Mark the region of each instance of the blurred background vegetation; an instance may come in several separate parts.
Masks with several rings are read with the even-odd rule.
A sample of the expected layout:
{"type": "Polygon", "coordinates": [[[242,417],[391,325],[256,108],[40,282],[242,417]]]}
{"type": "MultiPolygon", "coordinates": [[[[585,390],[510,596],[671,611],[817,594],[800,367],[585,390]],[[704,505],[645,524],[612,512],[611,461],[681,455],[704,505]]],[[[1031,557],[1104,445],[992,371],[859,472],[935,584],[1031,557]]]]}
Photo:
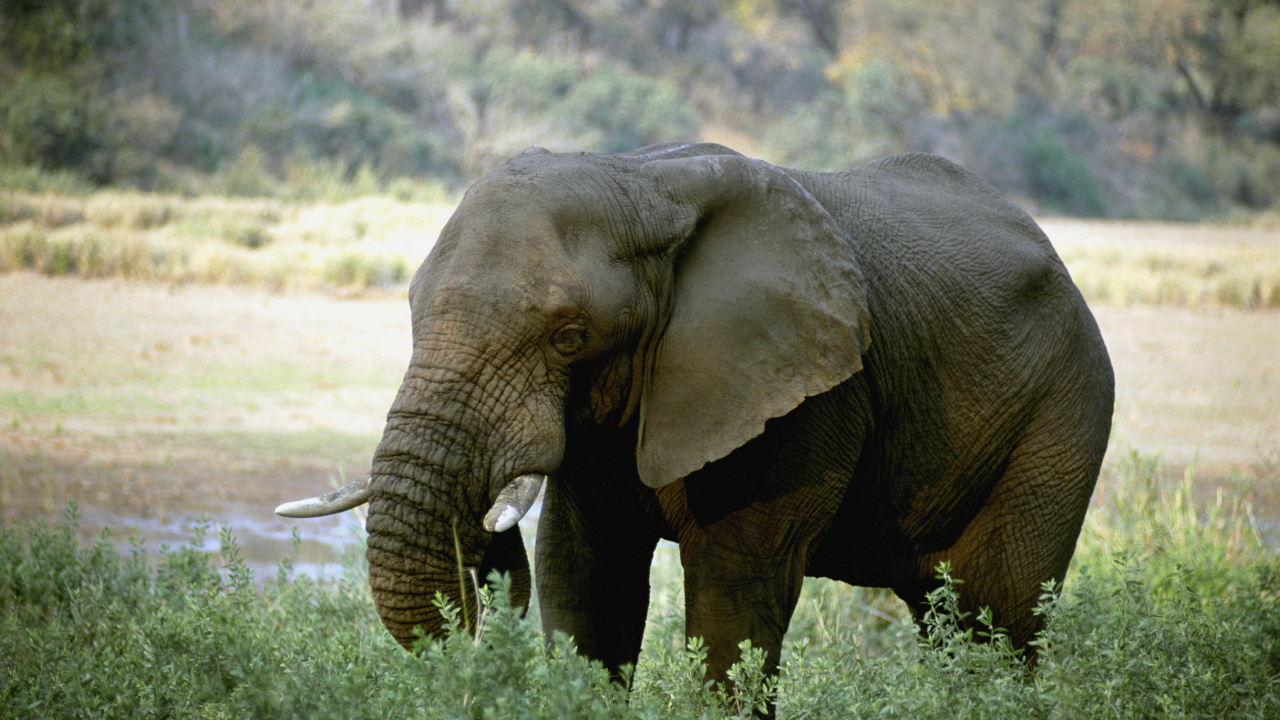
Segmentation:
{"type": "Polygon", "coordinates": [[[1035,212],[1100,217],[1227,220],[1276,215],[1280,202],[1280,0],[666,0],[6,0],[0,7],[0,187],[78,193],[106,185],[174,193],[331,200],[381,192],[407,200],[449,195],[513,152],[535,143],[556,150],[624,151],[651,142],[700,139],[720,142],[782,165],[837,170],[891,152],[914,150],[940,153],[981,174],[1035,212]]]}

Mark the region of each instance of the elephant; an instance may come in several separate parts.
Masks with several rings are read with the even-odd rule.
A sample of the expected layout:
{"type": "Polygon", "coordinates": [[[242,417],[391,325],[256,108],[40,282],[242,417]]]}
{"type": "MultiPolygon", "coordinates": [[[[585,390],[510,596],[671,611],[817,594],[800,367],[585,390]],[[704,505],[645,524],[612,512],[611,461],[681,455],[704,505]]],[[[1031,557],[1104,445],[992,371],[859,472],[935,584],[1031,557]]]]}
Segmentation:
{"type": "Polygon", "coordinates": [[[782,643],[806,575],[893,590],[919,618],[943,560],[962,581],[961,610],[988,607],[1015,647],[1026,648],[1044,623],[1034,611],[1044,582],[1064,580],[1108,443],[1114,398],[1112,367],[1096,322],[1050,242],[1032,219],[983,180],[940,157],[918,153],[893,155],[835,174],[786,169],[711,144],[664,144],[616,155],[526,150],[472,184],[409,285],[413,352],[366,477],[330,495],[280,506],[288,516],[327,515],[367,502],[369,583],[381,621],[399,643],[410,649],[418,626],[431,637],[445,632],[433,595],[474,606],[476,590],[459,582],[459,567],[509,573],[516,603],[529,603],[531,570],[516,523],[543,492],[534,563],[543,632],[570,634],[578,650],[617,673],[638,660],[646,618],[651,560],[659,539],[677,542],[684,574],[687,635],[704,638],[708,679],[724,683],[745,639],[766,652],[766,672],[777,673],[782,643]]]}

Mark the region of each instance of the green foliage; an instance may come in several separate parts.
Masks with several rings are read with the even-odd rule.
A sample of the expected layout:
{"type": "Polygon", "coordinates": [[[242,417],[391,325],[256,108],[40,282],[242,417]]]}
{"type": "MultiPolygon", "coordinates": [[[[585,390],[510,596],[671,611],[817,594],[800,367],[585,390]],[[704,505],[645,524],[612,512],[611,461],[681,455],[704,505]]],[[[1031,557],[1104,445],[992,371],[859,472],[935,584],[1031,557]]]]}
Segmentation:
{"type": "Polygon", "coordinates": [[[574,85],[559,110],[566,123],[584,128],[582,143],[587,147],[602,152],[617,153],[660,142],[686,140],[698,136],[698,119],[673,86],[663,81],[611,69],[603,69],[590,74],[574,85]]]}
{"type": "Polygon", "coordinates": [[[420,638],[416,646],[424,658],[413,680],[412,694],[419,699],[415,712],[427,717],[491,718],[504,717],[551,718],[600,718],[621,717],[626,701],[620,688],[612,685],[603,666],[578,657],[567,637],[557,636],[549,657],[536,625],[510,604],[510,579],[494,576],[481,593],[481,614],[477,621],[478,639],[468,633],[459,609],[437,596],[435,603],[447,620],[450,635],[442,643],[420,638]]]}
{"type": "Polygon", "coordinates": [[[422,174],[452,177],[457,169],[438,146],[438,140],[417,130],[411,117],[372,98],[341,85],[311,82],[301,87],[289,104],[279,103],[266,104],[245,119],[238,130],[244,146],[260,148],[277,176],[285,174],[286,163],[299,158],[321,159],[338,167],[342,181],[351,182],[362,168],[375,168],[382,178],[422,174]]]}
{"type": "MultiPolygon", "coordinates": [[[[137,539],[129,557],[120,560],[105,535],[88,550],[76,547],[77,519],[72,505],[66,523],[52,532],[39,523],[21,532],[9,527],[0,532],[0,612],[0,652],[7,660],[0,687],[8,717],[210,717],[218,714],[260,716],[260,710],[275,703],[322,710],[323,696],[311,687],[291,686],[289,681],[313,668],[308,646],[320,647],[335,631],[346,637],[350,648],[365,644],[360,634],[372,620],[368,606],[347,588],[323,589],[304,578],[256,588],[228,529],[219,531],[219,552],[203,551],[209,522],[195,528],[190,546],[163,551],[151,569],[137,539]]],[[[304,679],[333,681],[341,667],[328,666],[304,679]]],[[[342,652],[326,658],[329,663],[341,663],[342,652]]]]}
{"type": "Polygon", "coordinates": [[[1110,210],[1098,182],[1093,176],[1083,154],[1076,148],[1088,148],[1098,141],[1087,121],[1078,116],[1056,122],[1023,114],[1012,117],[977,123],[968,132],[969,144],[977,151],[974,160],[965,165],[998,187],[1018,188],[1018,195],[1042,203],[1044,211],[1088,217],[1104,216],[1110,210]]]}
{"type": "Polygon", "coordinates": [[[555,0],[349,2],[317,0],[302,6],[276,0],[20,0],[0,4],[0,167],[29,166],[43,172],[0,171],[0,186],[34,189],[47,182],[87,182],[193,194],[204,192],[311,200],[402,193],[408,181],[459,189],[524,147],[615,152],[668,140],[724,139],[746,153],[807,169],[839,170],[893,151],[936,151],[977,171],[1000,189],[1053,213],[1175,219],[1233,219],[1266,212],[1280,200],[1280,63],[1280,7],[1270,0],[1219,3],[1174,0],[1136,5],[1119,0],[937,4],[923,0],[868,0],[852,3],[785,0],[574,3],[555,0]],[[993,147],[993,131],[1008,149],[993,147]]]}
{"type": "Polygon", "coordinates": [[[82,277],[120,277],[134,279],[150,278],[151,259],[145,245],[133,239],[100,232],[65,234],[50,234],[42,228],[34,226],[0,235],[0,270],[32,269],[49,275],[74,275],[82,277]]]}
{"type": "Polygon", "coordinates": [[[404,259],[399,257],[391,258],[380,256],[371,257],[358,252],[347,252],[331,257],[328,261],[324,273],[325,281],[338,286],[367,288],[399,284],[406,281],[408,273],[404,259]]]}
{"type": "Polygon", "coordinates": [[[1021,138],[1017,148],[1031,190],[1035,196],[1042,199],[1048,207],[1059,212],[1082,217],[1099,217],[1105,214],[1105,204],[1085,162],[1068,148],[1054,128],[1043,127],[1021,138]]]}
{"type": "Polygon", "coordinates": [[[60,77],[35,77],[25,74],[0,93],[0,126],[6,129],[12,154],[19,160],[49,169],[68,168],[83,172],[96,182],[110,178],[111,149],[106,144],[107,115],[104,107],[87,93],[60,77]]]}
{"type": "MultiPolygon", "coordinates": [[[[137,537],[122,557],[104,535],[82,547],[74,504],[61,525],[0,526],[0,716],[8,717],[625,718],[743,718],[773,700],[782,718],[1109,718],[1118,717],[1263,718],[1280,714],[1280,561],[1246,532],[1249,516],[1230,513],[1233,502],[1197,508],[1189,502],[1189,479],[1172,488],[1159,479],[1153,459],[1133,455],[1104,478],[1065,589],[1046,585],[1038,611],[1048,620],[1034,670],[1029,669],[985,610],[970,618],[958,608],[965,584],[943,564],[918,628],[869,591],[830,584],[802,604],[790,634],[804,637],[785,648],[779,684],[763,677],[764,653],[744,642],[730,693],[704,684],[706,648],[698,638],[683,641],[679,603],[657,602],[640,668],[624,673],[633,687],[628,695],[599,664],[576,655],[571,639],[558,635],[545,645],[536,621],[510,606],[510,581],[495,574],[482,594],[478,639],[465,632],[458,608],[436,600],[452,632],[442,641],[419,640],[418,657],[391,642],[372,610],[359,560],[333,585],[294,576],[287,557],[275,577],[259,584],[246,568],[229,530],[198,525],[189,545],[148,558],[137,537]]],[[[659,575],[658,586],[679,580],[659,575]]]]}
{"type": "Polygon", "coordinates": [[[1114,554],[1110,568],[1087,567],[1073,579],[1070,600],[1052,599],[1045,610],[1053,620],[1040,641],[1045,660],[1036,677],[1041,684],[1053,688],[1054,701],[1072,709],[1074,717],[1182,716],[1187,717],[1265,717],[1277,711],[1274,670],[1268,667],[1258,621],[1274,623],[1248,612],[1249,601],[1257,592],[1242,573],[1228,569],[1207,578],[1190,567],[1158,567],[1124,552],[1114,554]]]}
{"type": "Polygon", "coordinates": [[[84,195],[95,189],[76,172],[65,169],[50,170],[19,162],[0,160],[0,188],[14,189],[28,192],[43,193],[55,193],[67,195],[84,195]]]}
{"type": "Polygon", "coordinates": [[[81,13],[74,0],[15,0],[5,4],[0,12],[0,41],[12,48],[19,57],[28,62],[38,62],[54,69],[63,69],[83,60],[91,49],[88,28],[79,21],[81,13]]]}
{"type": "Polygon", "coordinates": [[[870,61],[845,73],[842,82],[814,101],[798,106],[772,129],[766,141],[773,157],[779,164],[814,170],[839,171],[898,150],[903,124],[914,111],[900,89],[905,79],[895,67],[880,61],[870,61]]]}
{"type": "Polygon", "coordinates": [[[1270,206],[1280,194],[1280,148],[1243,138],[1230,142],[1215,137],[1204,143],[1196,164],[1217,198],[1253,209],[1260,209],[1270,206]]]}
{"type": "Polygon", "coordinates": [[[1149,78],[1138,65],[1122,61],[1112,61],[1090,56],[1082,56],[1072,61],[1066,68],[1066,89],[1070,102],[1080,111],[1092,113],[1104,121],[1114,121],[1131,116],[1148,107],[1151,101],[1149,97],[1149,78]]]}
{"type": "MultiPolygon", "coordinates": [[[[120,560],[105,534],[89,549],[77,546],[78,518],[72,505],[65,523],[52,531],[41,523],[24,528],[0,527],[0,654],[7,659],[0,681],[4,717],[131,718],[139,717],[494,718],[660,718],[673,703],[656,692],[637,693],[628,705],[626,691],[597,663],[578,656],[570,639],[557,635],[548,652],[536,623],[510,604],[510,580],[495,575],[483,593],[478,640],[465,631],[457,608],[437,602],[452,631],[444,641],[419,641],[420,657],[406,653],[389,639],[373,612],[362,573],[354,572],[327,588],[306,577],[294,577],[287,558],[275,578],[258,587],[227,528],[218,531],[218,551],[205,551],[209,523],[195,527],[190,545],[162,552],[151,567],[136,536],[130,556],[120,560]]],[[[769,686],[759,678],[763,654],[746,649],[739,675],[751,694],[733,700],[712,692],[702,718],[744,717],[769,686]]],[[[668,690],[682,698],[703,698],[702,665],[686,664],[661,671],[674,679],[668,690]]]]}
{"type": "Polygon", "coordinates": [[[1280,676],[1280,557],[1273,557],[1253,567],[1255,575],[1241,603],[1241,615],[1256,625],[1256,630],[1259,640],[1258,650],[1264,654],[1270,673],[1273,677],[1280,676]]]}

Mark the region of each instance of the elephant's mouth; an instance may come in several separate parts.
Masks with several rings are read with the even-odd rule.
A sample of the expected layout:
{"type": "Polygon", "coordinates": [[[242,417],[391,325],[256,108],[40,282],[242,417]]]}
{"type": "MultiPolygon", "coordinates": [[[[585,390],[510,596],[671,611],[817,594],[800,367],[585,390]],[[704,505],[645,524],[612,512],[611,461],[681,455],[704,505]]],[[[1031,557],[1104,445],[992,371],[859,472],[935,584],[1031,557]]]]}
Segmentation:
{"type": "MultiPolygon", "coordinates": [[[[482,523],[485,530],[494,533],[501,533],[516,525],[527,513],[536,499],[546,479],[546,474],[526,473],[518,476],[506,484],[499,492],[491,508],[485,515],[482,523]]],[[[368,502],[372,494],[371,476],[367,474],[341,488],[317,497],[281,504],[274,511],[283,517],[302,518],[318,517],[342,512],[368,502]]]]}

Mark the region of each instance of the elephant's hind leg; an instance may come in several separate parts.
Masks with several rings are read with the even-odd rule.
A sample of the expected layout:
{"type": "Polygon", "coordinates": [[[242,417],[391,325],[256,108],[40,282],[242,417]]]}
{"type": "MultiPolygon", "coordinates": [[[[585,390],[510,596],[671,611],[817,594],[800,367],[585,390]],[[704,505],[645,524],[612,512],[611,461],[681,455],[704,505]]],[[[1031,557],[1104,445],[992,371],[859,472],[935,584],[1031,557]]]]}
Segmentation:
{"type": "Polygon", "coordinates": [[[1045,580],[1060,582],[1066,574],[1098,473],[1108,438],[1110,402],[1105,403],[1105,419],[1098,420],[1104,403],[1100,400],[1092,407],[1048,402],[1040,407],[1047,408],[1028,426],[987,501],[950,549],[921,557],[917,570],[920,581],[894,588],[920,614],[925,593],[937,584],[934,567],[943,560],[951,561],[951,576],[965,581],[959,588],[961,610],[971,613],[971,623],[981,608],[990,606],[996,626],[1005,628],[1015,648],[1025,648],[1043,626],[1043,619],[1034,613],[1045,580]]]}

